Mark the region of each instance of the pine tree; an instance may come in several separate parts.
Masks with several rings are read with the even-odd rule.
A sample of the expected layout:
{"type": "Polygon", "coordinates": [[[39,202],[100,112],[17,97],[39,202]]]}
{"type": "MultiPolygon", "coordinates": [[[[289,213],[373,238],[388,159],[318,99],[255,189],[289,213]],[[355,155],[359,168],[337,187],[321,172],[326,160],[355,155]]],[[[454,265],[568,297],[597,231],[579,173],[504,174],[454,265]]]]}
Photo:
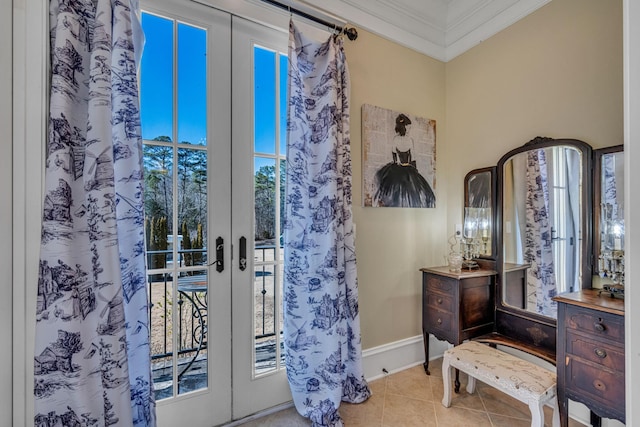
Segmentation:
{"type": "MultiPolygon", "coordinates": [[[[149,240],[148,251],[157,251],[157,219],[153,216],[150,221],[149,232],[149,240]]],[[[153,254],[150,258],[150,263],[149,267],[152,269],[159,268],[158,263],[159,258],[157,254],[153,254]]]]}
{"type": "MultiPolygon", "coordinates": [[[[151,217],[144,226],[147,227],[147,251],[153,252],[160,251],[165,251],[160,253],[152,253],[149,257],[148,269],[158,269],[166,267],[166,251],[168,248],[167,227],[167,221],[166,217],[154,218],[156,217],[151,217]]],[[[162,280],[162,274],[153,275],[153,280],[162,280]]]]}
{"type": "Polygon", "coordinates": [[[119,419],[113,410],[113,405],[109,400],[107,392],[103,391],[104,418],[104,425],[107,426],[113,425],[118,423],[119,419]]]}
{"type": "Polygon", "coordinates": [[[145,243],[147,250],[150,250],[150,243],[151,223],[149,217],[145,217],[144,221],[145,231],[145,243]]]}
{"type": "Polygon", "coordinates": [[[157,237],[157,250],[165,252],[160,254],[160,262],[161,266],[159,268],[166,268],[166,252],[168,249],[168,232],[167,217],[161,217],[158,221],[157,237]]]}
{"type": "Polygon", "coordinates": [[[185,266],[193,266],[193,258],[190,249],[192,249],[192,246],[187,223],[186,221],[183,221],[181,229],[182,237],[182,249],[186,250],[184,251],[185,266]]]}
{"type": "MultiPolygon", "coordinates": [[[[198,223],[197,226],[196,236],[191,246],[195,249],[203,249],[203,228],[201,223],[198,223]]],[[[198,251],[193,253],[193,261],[194,265],[202,265],[202,261],[203,255],[202,251],[198,251]]]]}

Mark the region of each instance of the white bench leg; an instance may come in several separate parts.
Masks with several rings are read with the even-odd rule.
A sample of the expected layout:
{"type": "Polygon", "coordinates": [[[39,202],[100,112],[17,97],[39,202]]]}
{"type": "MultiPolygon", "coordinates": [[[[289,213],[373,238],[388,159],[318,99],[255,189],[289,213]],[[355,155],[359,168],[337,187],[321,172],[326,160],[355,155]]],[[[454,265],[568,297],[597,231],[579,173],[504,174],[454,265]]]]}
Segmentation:
{"type": "Polygon", "coordinates": [[[552,427],[560,427],[559,408],[557,399],[557,395],[552,401],[551,405],[553,409],[552,423],[552,427]]]}
{"type": "Polygon", "coordinates": [[[543,412],[544,403],[531,400],[528,405],[532,416],[531,427],[544,427],[544,410],[543,412]]]}
{"type": "Polygon", "coordinates": [[[473,394],[475,390],[476,384],[476,378],[468,374],[467,373],[468,379],[467,387],[466,389],[469,394],[473,394]]]}
{"type": "Polygon", "coordinates": [[[451,404],[451,387],[452,389],[451,380],[451,369],[450,365],[449,358],[445,356],[443,360],[442,367],[443,386],[444,390],[444,395],[442,401],[442,405],[448,408],[451,404]]]}

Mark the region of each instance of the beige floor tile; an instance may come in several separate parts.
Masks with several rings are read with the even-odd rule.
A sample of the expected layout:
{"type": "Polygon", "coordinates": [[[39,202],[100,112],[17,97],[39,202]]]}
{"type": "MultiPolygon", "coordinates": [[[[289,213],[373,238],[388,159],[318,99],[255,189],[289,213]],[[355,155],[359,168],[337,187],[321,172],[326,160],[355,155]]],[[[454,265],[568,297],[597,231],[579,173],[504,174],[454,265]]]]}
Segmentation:
{"type": "MultiPolygon", "coordinates": [[[[441,403],[443,392],[441,369],[441,358],[430,362],[431,375],[427,376],[421,365],[379,379],[369,383],[373,395],[368,400],[360,404],[342,403],[339,410],[346,427],[514,427],[529,427],[531,418],[528,406],[509,396],[479,381],[476,392],[470,396],[466,391],[467,377],[464,373],[460,375],[461,386],[460,393],[452,395],[452,407],[444,408],[441,403]]],[[[242,427],[306,427],[311,425],[309,420],[299,415],[294,408],[290,408],[246,423],[242,427]]],[[[545,406],[545,426],[551,426],[552,409],[545,406]]],[[[570,418],[569,427],[585,427],[570,418]]]]}
{"type": "Polygon", "coordinates": [[[380,392],[373,392],[372,396],[365,402],[357,404],[352,404],[344,402],[341,403],[339,411],[344,423],[348,426],[369,426],[380,425],[382,419],[385,400],[384,389],[380,392]]]}
{"type": "Polygon", "coordinates": [[[421,365],[394,374],[387,377],[386,395],[393,394],[431,402],[433,401],[433,397],[431,387],[431,377],[426,375],[421,365]]]}
{"type": "Polygon", "coordinates": [[[368,383],[370,389],[374,395],[379,394],[385,395],[384,394],[384,393],[386,389],[387,381],[387,377],[385,377],[372,381],[368,383]]]}
{"type": "MultiPolygon", "coordinates": [[[[440,358],[433,360],[429,361],[429,365],[428,365],[430,373],[432,377],[442,377],[442,360],[443,360],[440,356],[440,358]]],[[[423,367],[423,371],[424,373],[424,369],[423,367]]]]}
{"type": "MultiPolygon", "coordinates": [[[[460,393],[453,393],[453,380],[452,383],[452,394],[451,407],[458,407],[480,411],[486,411],[485,407],[479,393],[477,391],[472,394],[467,393],[466,388],[466,379],[460,387],[460,393]]],[[[434,398],[434,402],[441,404],[444,393],[444,387],[441,378],[438,382],[435,378],[432,382],[432,391],[434,398]]]]}
{"type": "Polygon", "coordinates": [[[477,411],[453,406],[449,408],[445,408],[444,406],[435,404],[435,409],[438,427],[492,427],[491,421],[487,413],[483,411],[477,411]]]}
{"type": "MultiPolygon", "coordinates": [[[[452,406],[475,410],[484,411],[486,410],[481,398],[477,391],[473,394],[467,393],[466,388],[468,380],[468,376],[463,372],[459,372],[460,388],[459,393],[454,393],[454,387],[455,371],[452,370],[451,376],[452,406]]],[[[434,402],[441,402],[444,395],[444,384],[441,376],[437,378],[432,378],[432,391],[434,398],[434,402]]],[[[442,357],[436,360],[440,361],[439,365],[441,366],[442,357]]]]}
{"type": "Polygon", "coordinates": [[[491,420],[493,427],[531,427],[531,420],[529,419],[516,418],[500,415],[493,413],[488,413],[491,420]]]}
{"type": "Polygon", "coordinates": [[[437,427],[437,422],[433,402],[415,399],[400,395],[387,393],[385,397],[385,402],[382,426],[387,427],[437,427]]]}
{"type": "MultiPolygon", "coordinates": [[[[531,424],[531,420],[530,416],[526,419],[514,418],[496,414],[489,413],[489,417],[490,417],[494,427],[529,427],[531,424]]],[[[545,427],[552,427],[552,422],[551,411],[548,412],[545,407],[545,427]]],[[[585,427],[584,425],[574,420],[570,419],[569,422],[569,427],[585,427]]]]}
{"type": "Polygon", "coordinates": [[[526,419],[530,419],[530,411],[528,405],[527,405],[496,389],[478,381],[477,384],[477,391],[481,397],[486,409],[488,413],[503,415],[514,418],[526,419]]]}

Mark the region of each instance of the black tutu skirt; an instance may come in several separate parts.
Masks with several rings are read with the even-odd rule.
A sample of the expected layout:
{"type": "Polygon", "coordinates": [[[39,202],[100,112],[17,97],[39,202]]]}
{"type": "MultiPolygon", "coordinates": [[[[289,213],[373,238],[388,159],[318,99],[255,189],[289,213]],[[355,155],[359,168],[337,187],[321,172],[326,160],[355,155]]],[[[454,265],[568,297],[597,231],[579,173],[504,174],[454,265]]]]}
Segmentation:
{"type": "Polygon", "coordinates": [[[375,176],[378,187],[374,197],[374,202],[377,206],[384,207],[408,207],[431,208],[435,207],[435,196],[429,184],[416,168],[410,164],[402,165],[394,162],[390,162],[379,169],[375,176]]]}

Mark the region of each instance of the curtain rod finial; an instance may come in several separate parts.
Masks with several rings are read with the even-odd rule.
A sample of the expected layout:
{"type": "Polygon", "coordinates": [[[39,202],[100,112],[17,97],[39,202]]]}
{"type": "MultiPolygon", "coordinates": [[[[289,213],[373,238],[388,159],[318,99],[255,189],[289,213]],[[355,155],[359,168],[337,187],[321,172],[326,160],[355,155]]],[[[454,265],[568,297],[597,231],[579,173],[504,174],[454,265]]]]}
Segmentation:
{"type": "Polygon", "coordinates": [[[358,35],[357,30],[354,28],[347,28],[345,27],[343,31],[343,32],[347,37],[349,40],[353,41],[357,39],[358,35]]]}

